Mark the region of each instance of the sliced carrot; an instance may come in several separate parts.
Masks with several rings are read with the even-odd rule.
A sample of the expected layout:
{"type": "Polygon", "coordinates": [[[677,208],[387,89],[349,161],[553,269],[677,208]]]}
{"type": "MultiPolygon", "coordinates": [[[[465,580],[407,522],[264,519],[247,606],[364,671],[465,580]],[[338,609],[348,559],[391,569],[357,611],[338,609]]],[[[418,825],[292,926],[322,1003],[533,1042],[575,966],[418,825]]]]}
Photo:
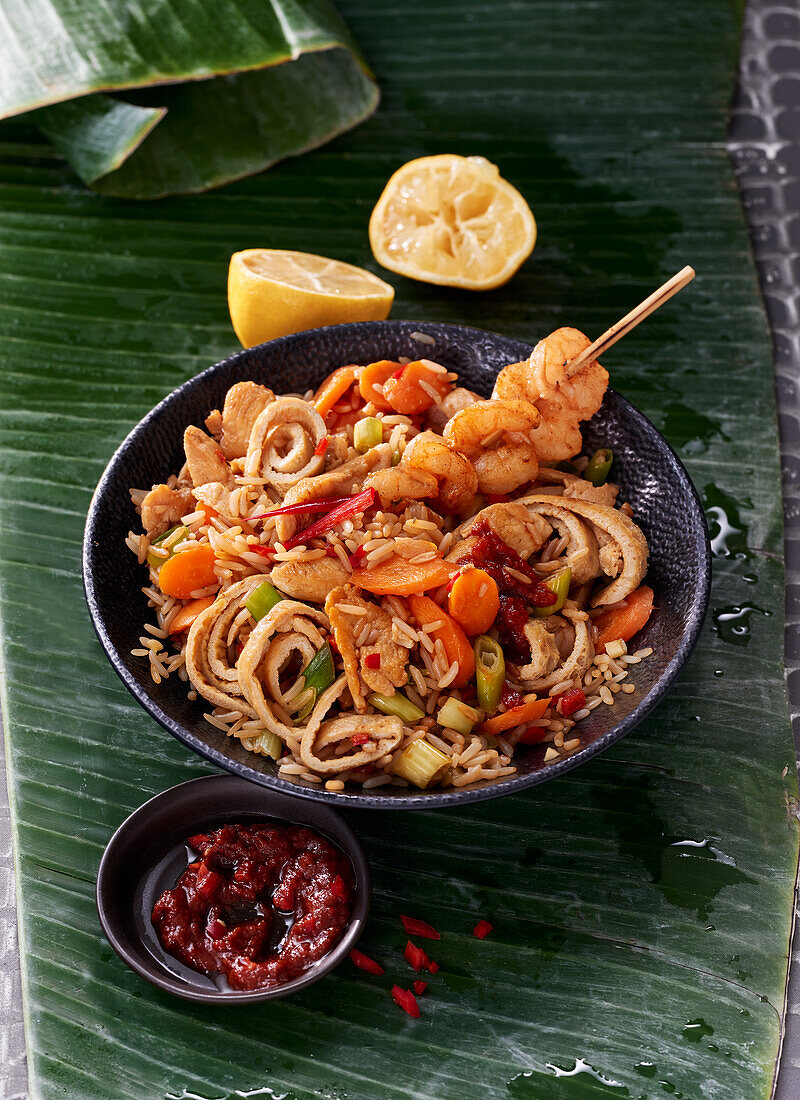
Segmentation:
{"type": "Polygon", "coordinates": [[[448,596],[448,609],[450,614],[470,638],[486,633],[494,622],[500,607],[498,586],[492,577],[482,569],[466,569],[455,580],[448,596]]]}
{"type": "Polygon", "coordinates": [[[425,412],[436,402],[434,398],[420,382],[433,389],[438,395],[438,400],[443,399],[452,388],[452,384],[443,371],[433,369],[429,360],[418,360],[407,364],[392,375],[384,385],[384,396],[393,410],[406,415],[413,415],[425,412]]]}
{"type": "Polygon", "coordinates": [[[440,558],[435,558],[422,563],[411,564],[407,559],[395,555],[372,568],[353,569],[352,583],[364,590],[378,595],[389,594],[405,596],[421,593],[448,583],[454,572],[458,571],[458,567],[440,558]]]}
{"type": "Polygon", "coordinates": [[[313,403],[320,416],[324,417],[355,382],[356,374],[356,367],[351,365],[338,368],[330,375],[314,395],[313,403]]]}
{"type": "Polygon", "coordinates": [[[391,375],[398,371],[402,367],[399,362],[387,360],[379,360],[366,366],[362,372],[359,383],[360,392],[365,401],[370,402],[380,411],[390,411],[392,407],[383,395],[382,388],[391,375]],[[376,390],[376,386],[381,388],[376,390]]]}
{"type": "Polygon", "coordinates": [[[206,525],[213,518],[218,516],[218,512],[211,506],[203,502],[198,502],[197,506],[197,510],[202,512],[204,516],[206,525]]]}
{"type": "Polygon", "coordinates": [[[484,721],[480,727],[480,732],[494,736],[520,725],[541,718],[553,701],[550,697],[538,698],[533,697],[526,700],[522,705],[515,707],[484,721]]]}
{"type": "Polygon", "coordinates": [[[211,545],[201,544],[195,547],[182,551],[167,559],[159,571],[158,580],[159,587],[165,595],[172,596],[182,600],[191,598],[192,592],[218,582],[214,569],[215,555],[211,545]]]}
{"type": "Polygon", "coordinates": [[[457,660],[459,668],[455,678],[450,685],[455,688],[460,688],[466,685],[475,674],[475,657],[473,647],[460,625],[445,611],[430,598],[422,595],[410,595],[409,602],[412,615],[419,626],[423,627],[436,622],[442,622],[442,626],[430,631],[429,635],[433,641],[440,640],[444,648],[449,666],[457,660]]]}
{"type": "Polygon", "coordinates": [[[193,600],[183,606],[171,621],[168,632],[173,635],[189,629],[199,615],[214,602],[216,598],[214,594],[203,598],[193,600]]]}
{"type": "Polygon", "coordinates": [[[646,624],[652,612],[654,595],[652,588],[642,585],[626,598],[626,607],[611,609],[594,618],[593,625],[597,633],[595,645],[596,652],[603,653],[608,642],[620,639],[627,642],[646,624]]]}

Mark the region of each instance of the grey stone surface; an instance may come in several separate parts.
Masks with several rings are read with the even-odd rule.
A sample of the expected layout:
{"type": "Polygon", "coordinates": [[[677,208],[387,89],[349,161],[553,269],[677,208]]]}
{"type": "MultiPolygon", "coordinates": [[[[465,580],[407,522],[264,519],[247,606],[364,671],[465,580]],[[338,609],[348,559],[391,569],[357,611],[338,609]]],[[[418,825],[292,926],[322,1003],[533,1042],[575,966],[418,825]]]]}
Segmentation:
{"type": "MultiPolygon", "coordinates": [[[[746,14],[740,63],[740,75],[729,132],[729,145],[748,222],[764,300],[773,334],[782,458],[787,586],[786,670],[790,709],[797,748],[800,754],[800,45],[800,6],[797,1],[781,4],[764,0],[750,0],[746,14]]],[[[785,1037],[774,1100],[796,1100],[800,1095],[800,949],[795,938],[791,963],[785,1037]]]]}

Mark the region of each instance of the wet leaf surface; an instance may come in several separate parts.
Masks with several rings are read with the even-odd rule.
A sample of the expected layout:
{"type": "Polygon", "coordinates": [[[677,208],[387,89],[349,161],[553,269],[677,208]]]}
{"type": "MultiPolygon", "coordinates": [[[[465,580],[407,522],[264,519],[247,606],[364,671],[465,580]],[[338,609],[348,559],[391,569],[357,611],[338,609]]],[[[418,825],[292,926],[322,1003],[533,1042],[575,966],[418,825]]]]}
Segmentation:
{"type": "Polygon", "coordinates": [[[0,584],[12,792],[20,873],[22,939],[33,1081],[41,1097],[218,1100],[241,1097],[454,1098],[767,1097],[777,1056],[797,855],[796,786],[781,667],[783,581],[780,501],[770,345],[723,140],[738,39],[736,4],[676,0],[667,22],[659,9],[628,0],[608,5],[552,3],[372,4],[350,0],[340,8],[374,64],[385,93],[382,110],[363,126],[319,151],[217,192],[142,206],[87,193],[33,132],[17,122],[0,127],[0,584]],[[540,227],[534,257],[507,288],[480,297],[398,280],[395,316],[465,322],[533,341],[563,322],[597,334],[687,261],[698,269],[697,281],[606,357],[615,385],[670,435],[704,496],[716,545],[712,611],[700,644],[674,691],[644,725],[603,757],[527,795],[437,813],[349,815],[373,859],[376,901],[362,949],[387,969],[376,979],[347,964],[301,997],[244,1011],[200,1010],[151,990],[116,959],[100,933],[92,900],[95,869],[112,829],[150,794],[206,769],[139,710],[108,667],[88,623],[79,580],[80,538],[91,491],[113,449],[139,417],[176,384],[235,348],[223,297],[228,255],[255,243],[319,251],[377,270],[367,249],[367,217],[389,173],[410,156],[441,151],[485,154],[529,198],[540,227]],[[400,912],[429,921],[443,933],[430,955],[439,963],[414,1022],[392,1004],[389,989],[411,984],[400,912]],[[746,607],[747,640],[714,629],[716,619],[746,607]],[[483,942],[471,935],[479,918],[494,926],[483,942]]]}

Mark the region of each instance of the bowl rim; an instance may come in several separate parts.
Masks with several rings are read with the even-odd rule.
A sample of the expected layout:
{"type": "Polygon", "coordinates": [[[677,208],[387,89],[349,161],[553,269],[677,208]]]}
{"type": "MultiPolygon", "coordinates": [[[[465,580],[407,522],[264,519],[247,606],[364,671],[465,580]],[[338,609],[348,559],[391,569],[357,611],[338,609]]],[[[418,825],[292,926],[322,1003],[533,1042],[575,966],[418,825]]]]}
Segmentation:
{"type": "Polygon", "coordinates": [[[643,431],[656,437],[670,463],[673,473],[686,489],[689,510],[695,510],[703,535],[698,548],[697,577],[685,630],[675,653],[650,691],[628,715],[576,753],[525,775],[513,775],[471,788],[436,790],[380,797],[377,792],[341,792],[300,785],[257,770],[235,760],[211,746],[163,711],[154,698],[144,691],[132,675],[110,637],[100,610],[91,566],[92,548],[97,530],[100,501],[115,479],[116,467],[147,431],[162,410],[224,369],[249,358],[255,351],[266,348],[281,348],[330,331],[370,333],[377,327],[413,332],[421,331],[470,334],[477,340],[489,337],[506,343],[513,355],[530,346],[514,338],[466,325],[433,321],[395,319],[326,326],[285,336],[251,348],[245,348],[208,367],[182,383],[163,398],[131,429],[112,455],[94,491],[87,512],[82,552],[82,571],[84,591],[92,624],[102,647],[117,675],[142,707],[175,738],[212,763],[229,772],[270,790],[341,807],[402,810],[452,807],[512,794],[562,775],[608,749],[644,720],[658,705],[671,688],[697,645],[708,608],[712,575],[711,543],[705,514],[699,494],[676,451],[652,423],[634,404],[610,386],[607,391],[643,431]]]}
{"type": "MultiPolygon", "coordinates": [[[[372,880],[369,862],[357,834],[340,813],[332,807],[261,787],[232,774],[214,774],[193,778],[158,793],[136,808],[116,829],[106,845],[97,872],[95,899],[100,924],[111,947],[127,966],[153,986],[183,999],[203,1004],[230,1005],[250,1004],[283,998],[315,984],[343,961],[363,933],[371,903],[372,880]],[[209,809],[207,820],[223,817],[234,822],[237,815],[262,815],[279,823],[306,825],[324,836],[349,857],[354,870],[355,888],[350,920],[341,938],[330,951],[297,977],[274,988],[248,991],[221,991],[191,986],[143,961],[144,956],[128,946],[129,938],[118,933],[119,920],[115,920],[119,894],[113,889],[114,881],[134,834],[149,822],[157,821],[162,812],[174,809],[176,801],[235,797],[237,786],[246,783],[248,788],[240,787],[242,793],[260,793],[264,800],[264,809],[209,809]],[[271,812],[269,803],[278,804],[271,812]]],[[[145,947],[140,937],[136,937],[139,947],[145,947]]]]}

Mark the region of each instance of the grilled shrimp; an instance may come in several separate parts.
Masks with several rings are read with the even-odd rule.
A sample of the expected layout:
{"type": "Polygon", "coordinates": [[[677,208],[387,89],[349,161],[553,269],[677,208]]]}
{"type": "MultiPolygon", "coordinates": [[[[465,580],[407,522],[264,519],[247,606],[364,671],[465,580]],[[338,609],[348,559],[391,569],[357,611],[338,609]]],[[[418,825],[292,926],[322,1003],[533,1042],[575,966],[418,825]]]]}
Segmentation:
{"type": "Polygon", "coordinates": [[[369,475],[365,482],[365,487],[373,487],[378,493],[382,508],[387,509],[394,503],[404,500],[421,500],[434,498],[439,484],[433,474],[401,464],[395,467],[377,470],[369,475]]]}
{"type": "Polygon", "coordinates": [[[511,492],[534,478],[538,470],[538,457],[531,436],[541,420],[536,407],[524,400],[489,400],[478,402],[456,413],[446,425],[443,432],[444,442],[470,460],[477,474],[479,490],[484,493],[503,494],[511,492]]]}
{"type": "Polygon", "coordinates": [[[446,512],[461,512],[475,497],[478,487],[478,476],[471,462],[462,454],[448,446],[441,437],[430,431],[424,431],[410,441],[404,450],[400,466],[428,472],[437,479],[438,487],[436,499],[446,512]]]}
{"type": "Polygon", "coordinates": [[[589,339],[576,328],[560,328],[538,343],[527,362],[508,365],[498,374],[492,397],[508,400],[526,400],[535,404],[541,415],[540,423],[531,434],[541,461],[559,461],[573,457],[582,447],[580,422],[591,418],[600,408],[608,383],[608,372],[595,360],[588,361],[572,378],[567,377],[566,365],[591,344],[589,339]]]}

